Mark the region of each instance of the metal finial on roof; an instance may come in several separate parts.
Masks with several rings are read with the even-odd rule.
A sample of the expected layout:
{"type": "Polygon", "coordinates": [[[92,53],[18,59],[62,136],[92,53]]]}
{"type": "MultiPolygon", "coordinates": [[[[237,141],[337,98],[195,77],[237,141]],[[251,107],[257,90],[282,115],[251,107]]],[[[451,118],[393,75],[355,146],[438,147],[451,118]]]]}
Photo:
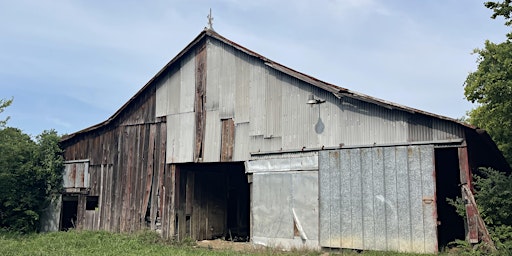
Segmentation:
{"type": "Polygon", "coordinates": [[[208,29],[213,30],[213,22],[214,18],[213,18],[211,9],[210,7],[210,11],[208,17],[207,15],[208,21],[208,29]]]}

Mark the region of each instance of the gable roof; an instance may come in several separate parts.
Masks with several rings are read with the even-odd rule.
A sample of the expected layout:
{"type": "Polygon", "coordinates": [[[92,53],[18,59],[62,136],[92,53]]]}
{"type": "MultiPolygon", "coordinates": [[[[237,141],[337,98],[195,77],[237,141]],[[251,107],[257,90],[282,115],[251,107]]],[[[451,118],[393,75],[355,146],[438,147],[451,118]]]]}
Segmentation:
{"type": "Polygon", "coordinates": [[[100,128],[109,124],[113,121],[137,98],[173,65],[187,53],[204,39],[208,37],[218,40],[264,62],[266,66],[293,77],[324,90],[333,93],[337,98],[347,97],[378,105],[388,109],[394,109],[416,114],[420,114],[456,123],[471,129],[477,129],[475,127],[455,119],[435,114],[395,103],[373,97],[325,82],[316,78],[290,68],[271,60],[234,42],[222,36],[213,30],[205,29],[171,60],[154,76],[132,97],[118,110],[108,119],[100,123],[63,137],[62,141],[70,139],[80,134],[86,133],[100,128]]]}
{"type": "MultiPolygon", "coordinates": [[[[182,57],[207,38],[212,38],[228,45],[246,54],[259,59],[267,66],[295,78],[329,92],[334,94],[337,98],[346,97],[378,105],[385,108],[398,110],[410,113],[423,115],[438,119],[445,120],[460,125],[470,132],[466,137],[479,145],[483,145],[488,150],[481,153],[488,155],[498,156],[493,165],[496,164],[508,172],[512,171],[510,167],[492,139],[486,131],[455,119],[435,114],[395,103],[373,97],[331,84],[295,70],[278,63],[267,58],[236,43],[222,36],[213,30],[206,28],[171,60],[154,76],[132,97],[118,110],[108,119],[100,123],[71,134],[64,136],[61,140],[61,144],[80,135],[86,134],[107,126],[117,119],[128,107],[132,103],[152,86],[157,79],[164,75],[166,71],[177,63],[182,57]]],[[[481,159],[486,157],[480,156],[481,159]]]]}

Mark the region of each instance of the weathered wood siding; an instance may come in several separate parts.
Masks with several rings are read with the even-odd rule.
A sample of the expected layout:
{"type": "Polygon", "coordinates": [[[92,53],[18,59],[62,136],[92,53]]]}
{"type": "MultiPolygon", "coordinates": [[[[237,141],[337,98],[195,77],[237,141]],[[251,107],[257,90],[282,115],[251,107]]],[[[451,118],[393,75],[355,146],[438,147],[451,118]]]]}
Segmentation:
{"type": "Polygon", "coordinates": [[[89,159],[90,189],[88,195],[80,195],[77,213],[77,226],[82,229],[129,232],[137,230],[147,225],[154,229],[158,210],[162,225],[162,230],[165,236],[172,234],[171,218],[172,214],[171,200],[173,196],[171,168],[166,167],[165,163],[166,147],[166,125],[165,118],[155,118],[155,88],[148,88],[126,107],[116,118],[106,125],[93,131],[79,134],[64,143],[64,156],[67,161],[72,160],[89,159]],[[85,210],[87,197],[98,196],[98,205],[97,209],[85,210]]]}

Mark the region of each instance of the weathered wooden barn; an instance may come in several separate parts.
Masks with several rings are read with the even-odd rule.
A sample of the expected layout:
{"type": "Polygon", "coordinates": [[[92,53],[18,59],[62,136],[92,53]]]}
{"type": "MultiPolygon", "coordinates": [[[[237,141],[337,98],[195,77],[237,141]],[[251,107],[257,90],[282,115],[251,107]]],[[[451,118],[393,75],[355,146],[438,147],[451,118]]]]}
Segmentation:
{"type": "Polygon", "coordinates": [[[447,204],[446,199],[470,194],[472,173],[482,166],[510,170],[495,144],[484,131],[455,120],[378,99],[324,82],[274,62],[221,36],[213,30],[205,29],[108,120],[65,137],[62,141],[66,163],[62,200],[54,217],[54,227],[63,230],[69,228],[130,232],[145,228],[160,230],[165,237],[202,239],[225,238],[250,239],[252,243],[270,246],[324,248],[349,248],[367,250],[387,250],[432,253],[456,238],[477,241],[482,232],[474,205],[468,200],[468,222],[457,216],[455,209],[447,204]]]}

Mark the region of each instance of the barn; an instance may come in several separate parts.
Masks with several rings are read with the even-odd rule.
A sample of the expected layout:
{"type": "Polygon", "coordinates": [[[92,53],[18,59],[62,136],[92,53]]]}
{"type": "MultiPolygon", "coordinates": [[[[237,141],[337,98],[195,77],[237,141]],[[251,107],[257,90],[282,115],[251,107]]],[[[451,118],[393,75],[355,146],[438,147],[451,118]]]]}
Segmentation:
{"type": "Polygon", "coordinates": [[[108,120],[64,137],[61,142],[65,156],[64,189],[61,199],[44,225],[47,230],[65,230],[71,228],[131,232],[145,228],[160,231],[163,237],[179,239],[189,237],[196,240],[223,238],[285,248],[342,248],[432,253],[456,238],[476,242],[486,237],[472,198],[472,174],[482,166],[511,170],[487,132],[456,120],[375,98],[327,83],[277,63],[227,39],[211,29],[205,29],[163,68],[108,120]],[[458,197],[466,198],[467,221],[458,216],[445,199],[458,197]]]}

